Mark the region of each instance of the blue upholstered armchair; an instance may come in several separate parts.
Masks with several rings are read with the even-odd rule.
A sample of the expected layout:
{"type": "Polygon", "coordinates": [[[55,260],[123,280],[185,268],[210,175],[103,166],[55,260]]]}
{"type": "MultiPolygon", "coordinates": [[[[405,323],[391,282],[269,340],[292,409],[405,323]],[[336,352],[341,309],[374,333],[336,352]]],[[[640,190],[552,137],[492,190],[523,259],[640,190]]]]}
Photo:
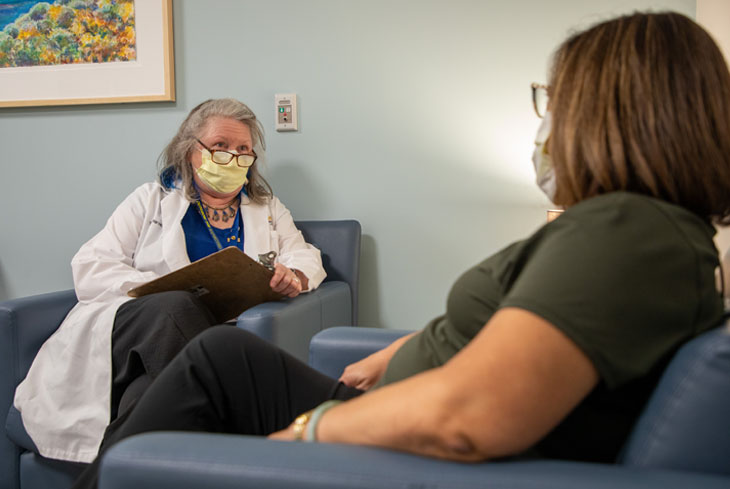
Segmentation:
{"type": "Polygon", "coordinates": [[[296,225],[301,231],[306,241],[314,245],[321,250],[323,263],[327,276],[324,282],[313,292],[301,295],[295,298],[261,304],[246,311],[237,318],[237,326],[250,331],[288,351],[303,361],[307,361],[309,342],[313,335],[326,328],[337,325],[357,325],[361,228],[359,222],[352,220],[340,221],[296,221],[296,225]]]}
{"type": "MultiPolygon", "coordinates": [[[[33,444],[23,428],[19,413],[12,406],[15,388],[25,376],[40,346],[56,329],[77,300],[73,290],[69,290],[8,301],[0,304],[0,413],[6,422],[5,435],[0,437],[0,489],[67,489],[83,465],[45,459],[35,453],[33,444]]],[[[237,320],[237,326],[250,331],[280,346],[306,362],[310,338],[321,330],[336,325],[357,324],[357,307],[361,229],[359,223],[353,220],[335,221],[296,221],[297,225],[307,241],[320,248],[327,277],[317,290],[293,299],[261,304],[246,311],[237,320]]]]}
{"type": "MultiPolygon", "coordinates": [[[[598,464],[548,460],[512,460],[475,464],[452,463],[375,448],[321,443],[291,443],[246,436],[180,433],[149,433],[127,439],[111,448],[102,461],[100,489],[208,488],[213,489],[374,489],[418,487],[460,489],[484,488],[517,489],[572,489],[599,488],[644,489],[729,488],[730,482],[730,329],[724,326],[700,336],[681,348],[669,365],[639,420],[618,461],[614,464],[598,464]]],[[[363,328],[331,328],[315,335],[310,348],[310,364],[326,373],[336,377],[345,365],[391,342],[404,332],[363,328]]]]}

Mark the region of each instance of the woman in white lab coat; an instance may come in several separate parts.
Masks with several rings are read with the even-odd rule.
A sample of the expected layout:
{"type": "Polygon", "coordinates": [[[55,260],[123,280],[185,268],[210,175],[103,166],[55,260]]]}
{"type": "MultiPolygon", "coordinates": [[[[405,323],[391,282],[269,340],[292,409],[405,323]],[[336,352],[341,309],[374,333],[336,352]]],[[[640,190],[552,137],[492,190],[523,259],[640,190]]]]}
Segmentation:
{"type": "Polygon", "coordinates": [[[252,111],[244,104],[231,98],[205,101],[192,110],[160,158],[159,181],[141,185],[121,203],[98,234],[82,246],[71,262],[78,301],[54,335],[42,346],[25,380],[17,388],[14,404],[21,413],[25,428],[43,457],[89,463],[97,453],[106,426],[131,406],[172,357],[193,337],[216,323],[210,311],[192,294],[185,292],[160,293],[130,300],[127,291],[228,246],[237,246],[254,259],[272,250],[278,253],[270,288],[290,298],[317,287],[325,277],[319,250],[306,243],[285,206],[276,198],[258,170],[256,150],[264,150],[263,130],[252,111]]]}

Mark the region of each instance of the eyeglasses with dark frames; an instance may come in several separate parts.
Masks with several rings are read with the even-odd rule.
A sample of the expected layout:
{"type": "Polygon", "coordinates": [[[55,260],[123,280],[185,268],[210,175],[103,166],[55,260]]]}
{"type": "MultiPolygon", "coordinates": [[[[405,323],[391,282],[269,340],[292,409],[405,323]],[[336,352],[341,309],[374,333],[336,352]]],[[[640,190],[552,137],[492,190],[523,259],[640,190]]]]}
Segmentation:
{"type": "Polygon", "coordinates": [[[215,150],[208,147],[203,142],[196,138],[196,141],[211,154],[211,160],[215,163],[221,165],[227,165],[235,157],[237,166],[244,168],[248,168],[252,166],[257,158],[256,153],[252,151],[252,154],[238,154],[223,150],[215,150]]]}
{"type": "Polygon", "coordinates": [[[549,96],[550,89],[548,85],[541,84],[535,83],[531,84],[532,93],[532,97],[533,107],[536,113],[539,118],[543,118],[547,111],[549,96]]]}

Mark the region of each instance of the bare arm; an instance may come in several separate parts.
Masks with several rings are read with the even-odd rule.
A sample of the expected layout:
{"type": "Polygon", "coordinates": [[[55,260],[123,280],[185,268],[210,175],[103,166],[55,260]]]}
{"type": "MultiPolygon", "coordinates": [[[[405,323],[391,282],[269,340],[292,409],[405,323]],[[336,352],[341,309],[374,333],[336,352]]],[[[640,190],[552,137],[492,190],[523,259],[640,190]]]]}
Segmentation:
{"type": "MultiPolygon", "coordinates": [[[[497,312],[472,342],[442,367],[430,370],[347,402],[326,412],[317,427],[317,438],[321,441],[381,446],[413,453],[461,461],[477,461],[518,453],[535,444],[563,419],[598,383],[598,374],[593,365],[581,350],[559,330],[540,317],[521,309],[507,308],[497,312]]],[[[274,438],[289,439],[288,430],[274,434],[274,438]]]]}

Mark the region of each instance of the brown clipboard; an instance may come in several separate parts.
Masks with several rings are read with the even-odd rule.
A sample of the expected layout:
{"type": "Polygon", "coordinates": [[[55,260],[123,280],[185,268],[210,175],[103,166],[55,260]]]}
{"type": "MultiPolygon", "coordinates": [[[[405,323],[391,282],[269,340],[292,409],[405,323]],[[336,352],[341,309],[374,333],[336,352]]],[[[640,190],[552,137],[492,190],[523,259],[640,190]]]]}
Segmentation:
{"type": "Polygon", "coordinates": [[[279,300],[284,296],[273,291],[269,285],[273,272],[254,260],[237,248],[228,247],[170,273],[132,289],[127,294],[132,297],[141,297],[149,294],[167,291],[183,290],[192,292],[204,302],[220,323],[234,318],[244,311],[260,303],[279,300]]]}

